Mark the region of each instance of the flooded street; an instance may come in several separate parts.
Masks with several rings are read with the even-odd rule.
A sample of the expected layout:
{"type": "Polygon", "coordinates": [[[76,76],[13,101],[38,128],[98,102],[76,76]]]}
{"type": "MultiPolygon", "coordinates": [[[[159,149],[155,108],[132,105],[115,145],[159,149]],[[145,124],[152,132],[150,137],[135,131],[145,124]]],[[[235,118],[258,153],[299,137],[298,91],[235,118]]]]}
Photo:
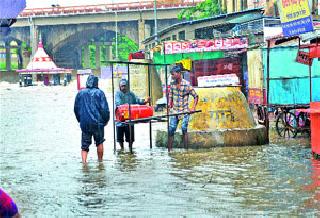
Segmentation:
{"type": "MultiPolygon", "coordinates": [[[[76,94],[76,82],[66,87],[32,87],[20,88],[16,85],[0,85],[0,186],[13,197],[23,217],[38,216],[175,216],[265,215],[269,216],[314,215],[320,214],[320,190],[317,186],[320,182],[320,163],[311,159],[311,149],[305,139],[278,141],[262,146],[216,148],[209,150],[175,149],[169,155],[166,148],[149,147],[148,124],[136,125],[136,141],[134,145],[134,153],[130,154],[127,145],[124,152],[117,150],[114,154],[112,124],[111,120],[105,130],[105,153],[103,163],[98,164],[95,146],[91,145],[88,159],[89,163],[87,167],[82,166],[80,152],[81,131],[73,113],[74,98],[76,94]]],[[[112,106],[112,98],[110,93],[108,97],[109,106],[112,106]]]]}

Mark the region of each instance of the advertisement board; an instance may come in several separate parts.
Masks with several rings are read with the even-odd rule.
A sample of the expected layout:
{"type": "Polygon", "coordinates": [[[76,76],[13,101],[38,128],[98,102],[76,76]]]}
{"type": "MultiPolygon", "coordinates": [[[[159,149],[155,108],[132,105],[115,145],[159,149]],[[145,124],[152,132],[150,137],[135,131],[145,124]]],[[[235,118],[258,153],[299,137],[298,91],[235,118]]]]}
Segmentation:
{"type": "Polygon", "coordinates": [[[298,51],[296,59],[296,62],[301,63],[306,65],[310,65],[311,66],[313,61],[312,57],[311,59],[309,54],[308,52],[298,51]]]}
{"type": "Polygon", "coordinates": [[[164,46],[165,54],[175,54],[184,53],[203,52],[207,52],[223,50],[238,49],[247,48],[248,46],[248,39],[243,37],[244,38],[222,38],[218,39],[202,40],[193,40],[180,42],[178,41],[168,41],[164,42],[164,46]]]}
{"type": "Polygon", "coordinates": [[[223,75],[218,75],[202,76],[197,78],[198,82],[198,87],[207,87],[224,86],[229,86],[227,85],[235,86],[240,85],[240,82],[238,76],[235,74],[225,74],[223,75]]]}
{"type": "Polygon", "coordinates": [[[286,37],[296,36],[307,32],[313,31],[313,27],[312,18],[310,11],[308,0],[277,0],[280,16],[281,23],[283,31],[283,35],[286,37]]]}
{"type": "Polygon", "coordinates": [[[240,81],[240,85],[244,84],[243,83],[242,76],[241,58],[220,58],[222,59],[210,60],[202,60],[194,61],[193,64],[193,73],[190,74],[190,80],[193,86],[198,86],[198,82],[197,78],[202,77],[214,75],[218,75],[235,74],[240,81]]]}

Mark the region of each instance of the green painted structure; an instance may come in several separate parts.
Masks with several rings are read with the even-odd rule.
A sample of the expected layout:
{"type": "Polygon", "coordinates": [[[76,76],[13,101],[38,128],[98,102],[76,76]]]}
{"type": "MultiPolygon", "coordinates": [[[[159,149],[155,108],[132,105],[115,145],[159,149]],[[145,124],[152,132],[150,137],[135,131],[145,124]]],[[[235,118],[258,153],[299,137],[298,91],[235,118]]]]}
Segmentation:
{"type": "MultiPolygon", "coordinates": [[[[288,46],[286,47],[275,47],[270,49],[269,78],[270,83],[269,94],[269,104],[285,105],[292,104],[296,105],[299,104],[310,104],[310,81],[309,66],[295,61],[297,56],[298,48],[297,46],[288,46]]],[[[314,59],[311,69],[312,85],[312,101],[320,101],[320,62],[318,59],[314,59]]],[[[267,51],[266,47],[263,51],[264,84],[265,89],[267,86],[267,51]]],[[[308,49],[303,51],[308,52],[308,49]]]]}
{"type": "Polygon", "coordinates": [[[172,64],[177,62],[183,59],[199,60],[211,59],[215,59],[224,58],[224,52],[218,51],[216,52],[197,52],[193,53],[169,54],[163,54],[159,52],[154,52],[153,55],[153,63],[158,64],[172,64]]]}

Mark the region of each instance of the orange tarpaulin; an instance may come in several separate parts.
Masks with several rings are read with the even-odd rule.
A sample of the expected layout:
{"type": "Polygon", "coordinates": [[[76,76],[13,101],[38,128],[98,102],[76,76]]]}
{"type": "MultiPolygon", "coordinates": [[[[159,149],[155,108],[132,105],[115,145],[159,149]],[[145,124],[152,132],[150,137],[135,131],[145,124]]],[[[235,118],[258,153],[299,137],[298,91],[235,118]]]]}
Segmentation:
{"type": "Polygon", "coordinates": [[[310,52],[309,57],[312,58],[320,58],[320,44],[312,44],[310,47],[310,52]]]}

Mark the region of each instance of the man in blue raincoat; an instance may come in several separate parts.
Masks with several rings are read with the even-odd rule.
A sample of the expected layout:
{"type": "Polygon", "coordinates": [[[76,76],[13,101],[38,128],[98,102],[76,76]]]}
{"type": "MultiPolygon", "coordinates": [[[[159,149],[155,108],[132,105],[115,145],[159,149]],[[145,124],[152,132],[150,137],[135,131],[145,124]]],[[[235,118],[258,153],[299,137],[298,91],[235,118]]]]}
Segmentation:
{"type": "Polygon", "coordinates": [[[93,137],[97,147],[98,160],[102,162],[104,147],[103,149],[104,135],[104,128],[107,124],[110,118],[110,113],[108,103],[105,96],[104,92],[98,88],[98,77],[93,75],[89,75],[86,84],[86,88],[80,91],[75,98],[74,111],[76,118],[80,124],[82,132],[81,149],[82,162],[85,164],[87,161],[87,155],[89,151],[89,147],[92,142],[92,137],[93,137]]]}
{"type": "MultiPolygon", "coordinates": [[[[125,79],[121,79],[119,83],[119,89],[116,93],[115,98],[115,106],[117,107],[124,104],[140,104],[142,105],[150,102],[150,98],[149,96],[143,100],[138,98],[133,92],[128,90],[128,81],[125,79]]],[[[129,145],[129,148],[132,148],[132,145],[134,141],[134,125],[130,125],[132,130],[129,129],[129,125],[117,121],[116,126],[117,137],[117,141],[119,144],[121,149],[124,149],[124,135],[127,143],[128,141],[129,145]],[[131,138],[130,136],[130,132],[131,131],[131,138]]]]}

